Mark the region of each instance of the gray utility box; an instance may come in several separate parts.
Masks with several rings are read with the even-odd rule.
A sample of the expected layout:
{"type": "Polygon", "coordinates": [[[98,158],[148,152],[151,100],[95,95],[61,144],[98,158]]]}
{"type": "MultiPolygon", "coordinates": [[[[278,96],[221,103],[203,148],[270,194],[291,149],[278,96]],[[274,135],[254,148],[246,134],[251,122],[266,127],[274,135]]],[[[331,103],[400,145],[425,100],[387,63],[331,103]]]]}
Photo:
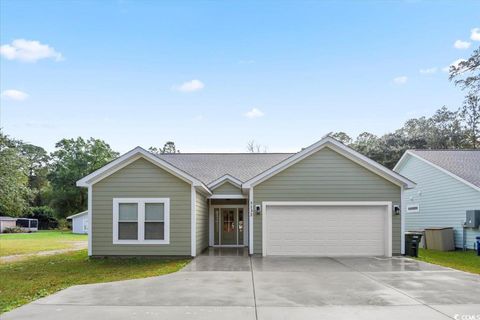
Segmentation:
{"type": "Polygon", "coordinates": [[[466,220],[465,227],[472,228],[478,228],[480,225],[480,210],[467,210],[466,213],[466,220]]]}

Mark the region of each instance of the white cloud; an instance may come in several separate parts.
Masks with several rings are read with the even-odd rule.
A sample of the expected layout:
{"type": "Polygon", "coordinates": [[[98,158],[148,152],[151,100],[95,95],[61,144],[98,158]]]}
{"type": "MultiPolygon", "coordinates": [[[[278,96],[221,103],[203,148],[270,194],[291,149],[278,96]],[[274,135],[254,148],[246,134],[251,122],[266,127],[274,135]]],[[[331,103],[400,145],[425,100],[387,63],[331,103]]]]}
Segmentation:
{"type": "Polygon", "coordinates": [[[438,70],[438,68],[437,67],[433,67],[431,68],[421,69],[418,71],[422,74],[433,74],[437,72],[438,70]]]}
{"type": "Polygon", "coordinates": [[[399,76],[395,78],[394,77],[393,82],[398,85],[402,85],[406,83],[407,83],[408,79],[408,77],[406,76],[399,76]]]}
{"type": "Polygon", "coordinates": [[[174,89],[181,92],[192,92],[201,90],[205,87],[204,83],[199,80],[193,79],[195,80],[192,80],[185,82],[178,86],[175,86],[174,89]]]}
{"type": "Polygon", "coordinates": [[[461,58],[459,59],[458,59],[454,61],[449,65],[443,68],[442,67],[442,71],[447,72],[449,72],[451,66],[453,66],[458,67],[459,63],[467,60],[461,58]]]}
{"type": "Polygon", "coordinates": [[[26,93],[18,90],[12,89],[8,89],[10,90],[6,90],[1,93],[1,98],[6,100],[19,101],[23,101],[27,99],[29,95],[26,93]]]}
{"type": "Polygon", "coordinates": [[[480,41],[480,28],[473,28],[471,31],[471,40],[476,41],[480,41]]]}
{"type": "Polygon", "coordinates": [[[38,41],[34,41],[22,39],[15,39],[11,44],[7,44],[0,46],[0,54],[4,57],[9,60],[18,60],[24,62],[35,62],[38,60],[51,58],[57,61],[63,60],[62,54],[58,52],[53,48],[45,44],[42,44],[38,41]]]}
{"type": "Polygon", "coordinates": [[[252,119],[261,117],[265,115],[264,112],[263,112],[257,108],[252,108],[251,110],[245,113],[245,116],[248,118],[252,119]]]}
{"type": "Polygon", "coordinates": [[[464,50],[464,49],[468,49],[471,45],[471,43],[467,41],[457,40],[454,43],[454,48],[464,50]]]}

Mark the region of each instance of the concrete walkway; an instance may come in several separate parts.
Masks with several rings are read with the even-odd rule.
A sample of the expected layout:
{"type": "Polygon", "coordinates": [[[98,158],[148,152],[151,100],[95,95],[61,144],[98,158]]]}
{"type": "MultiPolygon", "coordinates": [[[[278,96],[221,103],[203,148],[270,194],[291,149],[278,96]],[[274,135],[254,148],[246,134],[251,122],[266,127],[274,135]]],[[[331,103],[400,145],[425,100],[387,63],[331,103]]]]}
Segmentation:
{"type": "Polygon", "coordinates": [[[241,250],[211,250],[195,259],[182,271],[160,277],[72,287],[2,315],[2,319],[86,319],[295,319],[448,319],[460,315],[480,317],[480,276],[466,273],[405,258],[333,258],[249,257],[241,250]]]}
{"type": "Polygon", "coordinates": [[[89,246],[87,241],[77,241],[73,242],[68,242],[73,246],[69,248],[61,249],[49,250],[26,254],[11,255],[7,256],[0,257],[0,263],[7,263],[25,260],[32,257],[41,256],[46,256],[53,255],[85,249],[89,246]]]}

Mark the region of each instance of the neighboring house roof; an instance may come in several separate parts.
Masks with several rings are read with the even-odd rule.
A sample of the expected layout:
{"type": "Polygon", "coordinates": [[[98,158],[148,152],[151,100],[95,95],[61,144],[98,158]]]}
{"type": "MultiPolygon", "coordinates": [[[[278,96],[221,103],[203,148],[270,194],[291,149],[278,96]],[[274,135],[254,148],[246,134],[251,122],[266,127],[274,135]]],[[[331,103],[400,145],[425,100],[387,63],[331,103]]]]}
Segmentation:
{"type": "Polygon", "coordinates": [[[480,150],[408,150],[402,157],[397,164],[394,169],[395,170],[400,167],[405,160],[407,155],[413,156],[436,167],[463,182],[473,187],[478,190],[480,190],[480,150]]]}
{"type": "Polygon", "coordinates": [[[17,219],[18,218],[14,218],[6,216],[0,216],[0,220],[3,221],[16,221],[17,219]]]}
{"type": "Polygon", "coordinates": [[[288,153],[177,153],[175,154],[161,154],[157,156],[180,169],[194,176],[203,182],[208,185],[224,176],[230,176],[244,182],[263,172],[294,154],[288,153]]]}
{"type": "Polygon", "coordinates": [[[84,211],[79,213],[66,217],[68,218],[66,218],[67,220],[71,219],[84,215],[88,214],[88,211],[84,211]]]}

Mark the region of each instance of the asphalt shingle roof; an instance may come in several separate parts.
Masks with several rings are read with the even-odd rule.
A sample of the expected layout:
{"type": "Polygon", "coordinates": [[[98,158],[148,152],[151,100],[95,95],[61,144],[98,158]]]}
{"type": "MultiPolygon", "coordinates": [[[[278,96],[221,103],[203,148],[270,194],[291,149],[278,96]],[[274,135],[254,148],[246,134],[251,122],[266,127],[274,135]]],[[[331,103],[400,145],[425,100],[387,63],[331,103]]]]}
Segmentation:
{"type": "Polygon", "coordinates": [[[177,153],[175,154],[163,154],[157,155],[159,158],[168,162],[174,166],[207,184],[227,174],[228,174],[244,182],[252,178],[294,154],[288,153],[177,153]]]}
{"type": "Polygon", "coordinates": [[[412,153],[444,169],[474,185],[480,187],[480,150],[411,150],[412,153]]]}

